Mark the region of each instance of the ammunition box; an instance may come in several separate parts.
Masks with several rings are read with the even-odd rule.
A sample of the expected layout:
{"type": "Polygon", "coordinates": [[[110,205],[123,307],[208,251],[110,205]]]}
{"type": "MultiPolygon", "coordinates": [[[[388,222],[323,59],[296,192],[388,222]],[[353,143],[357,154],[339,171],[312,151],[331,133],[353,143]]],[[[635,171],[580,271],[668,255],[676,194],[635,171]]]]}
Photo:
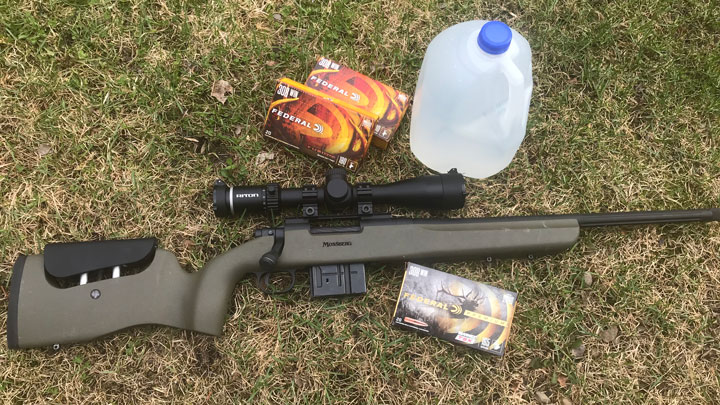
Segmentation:
{"type": "Polygon", "coordinates": [[[370,78],[326,58],[320,58],[305,83],[308,86],[352,105],[368,111],[378,116],[378,121],[375,127],[372,143],[377,147],[385,150],[399,126],[409,104],[409,96],[385,84],[370,78]]]}
{"type": "Polygon", "coordinates": [[[407,329],[495,355],[503,356],[509,335],[517,298],[517,293],[505,290],[469,280],[434,269],[407,262],[405,273],[392,324],[407,329]]]}
{"type": "Polygon", "coordinates": [[[352,171],[357,170],[370,145],[377,116],[286,78],[282,78],[278,83],[265,120],[263,135],[311,156],[316,157],[352,171]]]}

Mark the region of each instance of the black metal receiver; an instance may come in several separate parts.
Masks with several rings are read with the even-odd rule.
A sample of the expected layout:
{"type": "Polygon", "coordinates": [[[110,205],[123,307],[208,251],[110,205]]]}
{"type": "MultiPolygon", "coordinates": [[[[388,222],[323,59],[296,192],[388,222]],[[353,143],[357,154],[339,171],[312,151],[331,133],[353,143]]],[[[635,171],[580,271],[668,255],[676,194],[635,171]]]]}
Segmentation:
{"type": "MultiPolygon", "coordinates": [[[[259,258],[259,271],[255,272],[257,288],[268,294],[280,294],[289,292],[295,285],[297,269],[291,269],[277,270],[277,266],[285,246],[285,230],[291,231],[304,230],[311,234],[321,234],[329,236],[333,234],[341,235],[349,233],[361,233],[364,226],[383,221],[392,220],[392,216],[388,214],[378,214],[366,217],[354,216],[335,216],[312,218],[290,218],[285,220],[283,227],[260,229],[255,231],[254,237],[273,236],[273,243],[271,249],[259,258]],[[355,221],[354,225],[319,227],[312,223],[317,220],[328,221],[355,221]],[[281,280],[283,275],[289,275],[289,280],[281,280]],[[276,277],[275,283],[271,278],[276,277]]],[[[365,263],[336,264],[314,265],[302,271],[308,271],[311,297],[328,297],[352,295],[358,295],[366,293],[365,263]]],[[[328,249],[352,246],[352,241],[339,240],[335,241],[324,241],[322,247],[328,249]]]]}
{"type": "Polygon", "coordinates": [[[355,215],[366,216],[373,214],[375,204],[392,205],[426,209],[458,209],[464,207],[466,192],[464,177],[454,169],[445,174],[428,175],[382,185],[374,185],[370,183],[348,184],[347,173],[342,167],[328,170],[325,183],[321,188],[314,185],[306,185],[300,188],[282,188],[276,183],[254,186],[229,186],[220,179],[215,182],[213,193],[213,209],[217,217],[241,216],[245,211],[269,211],[281,208],[300,207],[304,217],[318,217],[320,205],[330,211],[336,212],[348,209],[356,209],[355,215]]]}

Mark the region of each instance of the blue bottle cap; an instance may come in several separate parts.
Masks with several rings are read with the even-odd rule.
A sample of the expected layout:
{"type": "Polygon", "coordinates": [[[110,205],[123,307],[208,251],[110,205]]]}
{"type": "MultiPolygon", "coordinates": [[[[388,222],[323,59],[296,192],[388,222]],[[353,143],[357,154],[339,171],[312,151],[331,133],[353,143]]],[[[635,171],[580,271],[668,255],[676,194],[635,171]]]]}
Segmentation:
{"type": "Polygon", "coordinates": [[[477,41],[481,49],[490,54],[496,55],[504,53],[508,49],[512,39],[512,31],[505,23],[498,21],[490,21],[483,25],[478,36],[477,41]]]}

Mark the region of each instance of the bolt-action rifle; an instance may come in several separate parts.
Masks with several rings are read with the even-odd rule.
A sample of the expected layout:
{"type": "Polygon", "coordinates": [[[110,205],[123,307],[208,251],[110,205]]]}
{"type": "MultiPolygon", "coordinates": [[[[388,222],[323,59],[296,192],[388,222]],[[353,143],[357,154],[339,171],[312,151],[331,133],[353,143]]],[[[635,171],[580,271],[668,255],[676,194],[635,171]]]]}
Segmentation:
{"type": "Polygon", "coordinates": [[[364,263],[414,261],[429,262],[479,258],[506,258],[531,257],[556,253],[568,249],[577,242],[580,229],[586,227],[720,221],[720,208],[703,210],[667,211],[466,219],[411,219],[377,215],[361,217],[353,225],[315,226],[312,218],[286,220],[283,226],[258,230],[253,239],[213,259],[197,272],[184,271],[172,253],[158,248],[155,239],[145,239],[53,244],[47,245],[42,255],[21,256],[14,264],[8,313],[8,347],[24,348],[86,341],[130,327],[143,324],[160,324],[213,335],[221,335],[229,300],[235,285],[249,273],[255,273],[261,281],[270,275],[310,268],[310,286],[313,296],[322,296],[361,293],[365,290],[364,263]],[[80,282],[67,286],[62,281],[80,278],[80,282]]]}
{"type": "Polygon", "coordinates": [[[364,264],[376,262],[421,261],[428,262],[480,258],[485,259],[538,256],[563,251],[575,244],[581,227],[720,220],[720,209],[681,211],[464,219],[413,219],[374,214],[374,205],[391,204],[430,209],[455,209],[464,206],[466,191],[463,176],[453,169],[447,174],[423,176],[385,185],[349,184],[344,169],[330,169],[322,187],[282,188],[277,184],[231,187],[217,180],[213,193],[213,210],[218,217],[241,215],[248,211],[300,207],[303,218],[287,219],[282,226],[257,230],[253,239],[212,260],[199,272],[188,272],[182,269],[174,255],[157,247],[155,238],[49,244],[42,255],[21,256],[14,264],[8,313],[8,346],[13,349],[87,341],[134,325],[159,324],[215,335],[221,334],[229,299],[236,284],[250,272],[256,275],[259,288],[266,292],[283,293],[293,288],[297,269],[308,269],[311,294],[315,298],[366,293],[364,264]],[[352,216],[319,217],[320,207],[335,212],[351,210],[352,216]],[[277,283],[277,275],[284,275],[285,284],[277,283]],[[329,219],[336,221],[329,226],[322,224],[329,219]]]}

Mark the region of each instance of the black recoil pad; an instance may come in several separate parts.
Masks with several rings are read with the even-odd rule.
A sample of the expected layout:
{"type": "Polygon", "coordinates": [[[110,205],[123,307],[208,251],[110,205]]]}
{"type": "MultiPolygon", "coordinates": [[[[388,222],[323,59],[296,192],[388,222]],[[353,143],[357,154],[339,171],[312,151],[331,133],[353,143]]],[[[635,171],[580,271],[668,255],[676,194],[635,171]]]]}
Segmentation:
{"type": "Polygon", "coordinates": [[[10,281],[10,293],[7,314],[7,343],[9,349],[19,349],[18,320],[20,286],[26,259],[26,255],[20,255],[14,264],[10,281]]]}

